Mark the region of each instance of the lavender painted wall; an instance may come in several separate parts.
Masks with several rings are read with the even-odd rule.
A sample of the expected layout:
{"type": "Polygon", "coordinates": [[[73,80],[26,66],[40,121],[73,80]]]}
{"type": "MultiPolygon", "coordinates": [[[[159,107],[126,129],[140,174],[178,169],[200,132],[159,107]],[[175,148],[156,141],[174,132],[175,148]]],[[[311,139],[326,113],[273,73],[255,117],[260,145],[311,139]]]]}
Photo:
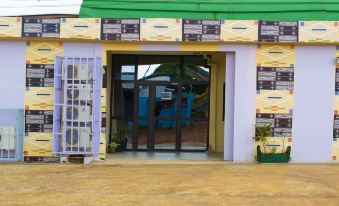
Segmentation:
{"type": "Polygon", "coordinates": [[[233,52],[228,52],[230,53],[226,53],[226,65],[225,98],[225,106],[227,105],[226,109],[225,107],[224,128],[225,132],[224,137],[224,160],[233,160],[233,148],[234,140],[233,142],[234,132],[234,90],[235,84],[234,80],[235,76],[235,53],[233,52]]]}
{"type": "Polygon", "coordinates": [[[333,112],[335,81],[335,46],[323,46],[318,45],[314,46],[296,46],[296,55],[294,97],[293,125],[292,134],[293,138],[292,151],[293,162],[331,162],[331,153],[333,121],[333,112]]]}
{"type": "Polygon", "coordinates": [[[14,109],[24,109],[25,78],[26,73],[25,70],[26,66],[25,57],[25,53],[26,43],[21,41],[1,41],[0,44],[0,80],[0,95],[1,99],[0,104],[0,109],[6,108],[7,109],[11,108],[14,109]]]}
{"type": "MultiPolygon", "coordinates": [[[[231,68],[226,68],[226,80],[230,82],[229,78],[233,78],[234,84],[226,84],[226,91],[230,91],[234,85],[234,95],[228,98],[232,98],[226,101],[225,106],[226,113],[228,116],[230,110],[233,110],[233,117],[226,117],[225,125],[224,138],[225,142],[224,157],[225,160],[229,160],[228,153],[225,152],[227,145],[225,144],[231,144],[230,138],[231,140],[233,137],[233,162],[249,162],[254,160],[253,155],[253,141],[255,118],[256,84],[256,45],[220,45],[220,51],[235,53],[234,70],[234,76],[232,69],[228,71],[231,68]],[[233,130],[227,129],[233,122],[233,130]],[[227,77],[227,74],[232,75],[231,77],[227,77]]],[[[230,66],[231,63],[225,63],[230,66]]],[[[228,57],[227,60],[231,60],[228,57]]]]}

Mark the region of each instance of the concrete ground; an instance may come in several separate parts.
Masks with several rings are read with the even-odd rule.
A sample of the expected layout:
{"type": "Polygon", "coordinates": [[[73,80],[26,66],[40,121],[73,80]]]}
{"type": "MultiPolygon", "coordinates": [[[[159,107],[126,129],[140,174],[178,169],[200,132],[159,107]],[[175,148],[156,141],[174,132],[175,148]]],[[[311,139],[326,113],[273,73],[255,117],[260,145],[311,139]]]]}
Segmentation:
{"type": "Polygon", "coordinates": [[[261,165],[257,164],[236,164],[213,160],[209,161],[199,160],[179,160],[147,161],[140,159],[136,161],[114,161],[89,165],[73,164],[39,164],[35,163],[7,164],[0,165],[0,206],[38,205],[51,206],[77,206],[98,205],[102,206],[127,205],[135,206],[140,205],[169,205],[173,206],[188,205],[228,205],[232,206],[251,205],[273,205],[278,206],[283,205],[296,206],[319,205],[323,206],[328,205],[339,206],[339,165],[328,165],[324,164],[308,165],[286,164],[282,165],[274,164],[261,165]]]}

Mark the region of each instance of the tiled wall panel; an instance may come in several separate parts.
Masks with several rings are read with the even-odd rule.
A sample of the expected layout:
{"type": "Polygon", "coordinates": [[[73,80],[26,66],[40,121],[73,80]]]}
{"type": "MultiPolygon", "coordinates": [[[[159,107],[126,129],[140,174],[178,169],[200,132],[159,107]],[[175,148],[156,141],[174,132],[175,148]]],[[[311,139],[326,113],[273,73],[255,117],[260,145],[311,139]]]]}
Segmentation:
{"type": "Polygon", "coordinates": [[[140,40],[143,41],[181,41],[182,39],[182,20],[180,19],[176,19],[154,18],[142,18],[140,24],[140,40]]]}
{"type": "Polygon", "coordinates": [[[265,113],[280,114],[278,113],[288,114],[292,112],[293,104],[293,94],[292,90],[257,90],[256,105],[257,113],[265,113]]]}
{"type": "Polygon", "coordinates": [[[221,41],[238,42],[257,42],[258,40],[258,22],[254,20],[222,20],[221,23],[221,41]]]}
{"type": "Polygon", "coordinates": [[[0,37],[21,37],[21,24],[22,18],[20,17],[0,17],[0,37]]]}
{"type": "Polygon", "coordinates": [[[298,42],[298,22],[296,21],[259,21],[259,36],[258,38],[259,42],[298,42]]]}
{"type": "Polygon", "coordinates": [[[53,156],[52,149],[52,140],[53,136],[52,133],[31,132],[30,132],[24,139],[24,156],[35,157],[49,157],[53,156]]]}
{"type": "Polygon", "coordinates": [[[101,19],[97,18],[62,18],[61,21],[61,29],[60,36],[61,38],[82,39],[90,39],[99,40],[100,38],[100,33],[101,19]]]}
{"type": "Polygon", "coordinates": [[[107,19],[101,19],[101,40],[106,40],[125,41],[139,41],[140,37],[140,19],[109,19],[105,18],[107,19]]]}
{"type": "Polygon", "coordinates": [[[202,42],[215,41],[220,41],[220,21],[218,20],[211,20],[183,19],[182,21],[183,25],[182,26],[183,30],[182,32],[183,38],[182,36],[182,41],[188,42],[189,41],[197,42],[204,41],[202,42]]]}
{"type": "Polygon", "coordinates": [[[302,42],[309,42],[314,43],[321,42],[328,43],[339,42],[339,21],[303,21],[299,22],[299,41],[302,42]]]}
{"type": "MultiPolygon", "coordinates": [[[[277,147],[277,152],[282,152],[282,147],[286,150],[287,146],[292,144],[293,101],[294,97],[293,93],[294,87],[294,82],[295,48],[291,45],[282,45],[260,44],[257,48],[257,79],[256,112],[256,126],[271,125],[273,129],[273,135],[269,139],[269,145],[266,149],[275,146],[277,147]]],[[[258,144],[262,146],[260,142],[255,142],[255,148],[258,144]]],[[[254,149],[256,155],[256,149],[254,149]]]]}
{"type": "Polygon", "coordinates": [[[60,42],[37,41],[30,41],[32,42],[27,42],[26,51],[26,63],[29,64],[54,64],[54,60],[56,55],[59,55],[63,53],[63,44],[60,42]]]}
{"type": "Polygon", "coordinates": [[[54,66],[55,56],[63,54],[63,45],[61,42],[41,41],[32,41],[26,43],[26,80],[25,103],[25,126],[24,149],[24,155],[27,157],[48,157],[53,156],[52,149],[53,110],[54,108],[54,66]]]}
{"type": "Polygon", "coordinates": [[[295,61],[295,46],[293,45],[278,45],[264,44],[260,44],[259,46],[258,44],[257,55],[257,65],[261,67],[294,67],[295,61]]]}
{"type": "Polygon", "coordinates": [[[240,20],[224,20],[184,19],[162,18],[130,18],[125,19],[117,18],[60,18],[26,17],[0,17],[0,38],[19,37],[42,38],[87,39],[96,40],[127,41],[166,41],[173,42],[184,41],[182,42],[191,41],[198,42],[202,41],[233,42],[285,42],[330,43],[335,43],[339,42],[339,21],[300,21],[240,20]]]}
{"type": "Polygon", "coordinates": [[[39,37],[46,38],[60,38],[60,18],[50,18],[30,17],[23,17],[22,30],[22,37],[28,37],[41,38],[39,37]]]}
{"type": "Polygon", "coordinates": [[[25,109],[28,110],[53,110],[54,106],[54,88],[52,87],[29,87],[25,92],[25,109]]]}
{"type": "Polygon", "coordinates": [[[101,124],[100,141],[100,145],[99,154],[101,159],[105,159],[106,151],[106,133],[107,129],[106,122],[107,121],[106,116],[106,88],[102,88],[101,93],[101,124]]]}

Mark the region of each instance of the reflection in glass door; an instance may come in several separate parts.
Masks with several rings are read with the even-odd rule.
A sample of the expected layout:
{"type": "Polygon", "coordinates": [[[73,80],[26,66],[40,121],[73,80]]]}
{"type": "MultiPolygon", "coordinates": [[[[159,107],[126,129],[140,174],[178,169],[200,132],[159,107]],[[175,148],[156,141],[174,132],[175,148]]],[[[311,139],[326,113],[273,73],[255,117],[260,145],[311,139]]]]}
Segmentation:
{"type": "Polygon", "coordinates": [[[154,118],[154,149],[174,150],[176,149],[177,119],[178,103],[177,100],[177,86],[167,85],[159,85],[154,87],[155,92],[152,97],[154,104],[153,112],[154,118]]]}
{"type": "Polygon", "coordinates": [[[190,151],[205,151],[208,147],[209,92],[210,70],[206,65],[206,62],[203,56],[172,56],[150,55],[114,55],[112,58],[113,68],[111,104],[111,136],[119,125],[124,125],[123,127],[128,129],[128,137],[127,149],[152,151],[155,150],[190,151]]]}

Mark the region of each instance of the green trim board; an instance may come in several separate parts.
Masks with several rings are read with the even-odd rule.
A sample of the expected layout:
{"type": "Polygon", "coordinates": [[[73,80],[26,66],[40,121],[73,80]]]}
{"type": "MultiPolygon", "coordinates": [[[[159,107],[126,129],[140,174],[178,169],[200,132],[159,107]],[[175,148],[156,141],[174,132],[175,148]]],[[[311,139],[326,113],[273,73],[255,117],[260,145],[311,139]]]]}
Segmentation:
{"type": "Polygon", "coordinates": [[[84,0],[81,6],[79,16],[83,18],[89,17],[96,18],[177,18],[200,19],[233,20],[303,20],[339,20],[339,0],[168,0],[164,1],[148,0],[84,0]]]}

